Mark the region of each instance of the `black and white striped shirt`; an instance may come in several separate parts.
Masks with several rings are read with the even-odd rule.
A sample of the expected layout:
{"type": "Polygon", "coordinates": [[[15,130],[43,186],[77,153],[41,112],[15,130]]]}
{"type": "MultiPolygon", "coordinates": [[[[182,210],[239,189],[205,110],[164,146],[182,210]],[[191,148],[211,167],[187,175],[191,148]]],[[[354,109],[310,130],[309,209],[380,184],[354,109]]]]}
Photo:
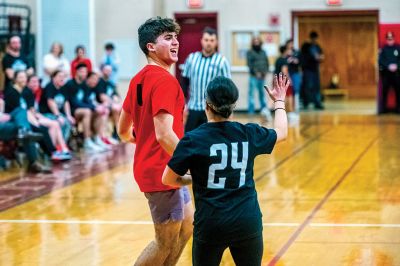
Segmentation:
{"type": "Polygon", "coordinates": [[[189,55],[185,62],[183,71],[182,76],[190,80],[190,98],[188,104],[189,111],[190,110],[200,111],[205,110],[205,99],[204,97],[207,86],[211,80],[218,76],[223,76],[231,78],[230,67],[228,62],[226,58],[219,53],[215,53],[209,57],[204,57],[202,52],[194,52],[189,55]]]}

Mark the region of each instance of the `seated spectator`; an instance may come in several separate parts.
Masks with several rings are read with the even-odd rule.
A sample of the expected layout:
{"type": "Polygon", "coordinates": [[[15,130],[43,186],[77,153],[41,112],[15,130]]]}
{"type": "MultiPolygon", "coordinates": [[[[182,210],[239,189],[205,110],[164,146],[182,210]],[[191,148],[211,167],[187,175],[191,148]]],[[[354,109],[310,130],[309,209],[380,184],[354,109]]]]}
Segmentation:
{"type": "Polygon", "coordinates": [[[63,87],[65,83],[65,72],[57,70],[53,73],[51,77],[51,81],[44,89],[40,98],[39,105],[39,109],[40,113],[44,114],[49,119],[58,121],[61,127],[63,137],[65,141],[68,141],[71,131],[71,125],[75,124],[75,120],[73,116],[72,116],[70,104],[68,101],[68,95],[66,91],[63,87]]]}
{"type": "Polygon", "coordinates": [[[115,141],[119,139],[116,128],[119,118],[122,107],[122,101],[116,89],[116,85],[110,80],[112,69],[110,65],[103,65],[101,68],[102,73],[102,77],[99,82],[99,86],[100,100],[102,103],[106,103],[110,108],[110,112],[113,124],[113,132],[112,136],[115,141]]]}
{"type": "Polygon", "coordinates": [[[78,45],[75,50],[76,55],[75,59],[71,62],[71,75],[73,80],[75,78],[77,66],[80,64],[82,64],[86,65],[88,73],[92,71],[92,64],[90,59],[86,57],[85,52],[85,47],[81,45],[78,45]]]}
{"type": "Polygon", "coordinates": [[[9,85],[12,81],[14,77],[15,71],[27,71],[28,76],[29,75],[33,74],[34,70],[33,70],[32,66],[25,56],[21,52],[21,37],[14,35],[9,38],[7,47],[6,52],[2,60],[2,64],[5,75],[5,79],[4,88],[9,85]]]}
{"type": "Polygon", "coordinates": [[[64,72],[68,78],[69,77],[70,71],[70,64],[68,60],[63,54],[63,47],[61,43],[56,42],[51,45],[50,53],[49,53],[44,56],[43,61],[44,74],[42,82],[42,86],[46,86],[50,81],[50,78],[53,73],[57,70],[64,71],[64,72]]]}
{"type": "MultiPolygon", "coordinates": [[[[8,105],[9,113],[4,113],[6,104],[1,98],[0,101],[0,140],[5,141],[13,140],[14,139],[18,139],[22,144],[23,149],[27,157],[28,161],[28,172],[35,173],[43,172],[44,173],[48,173],[52,172],[50,168],[41,164],[38,160],[38,151],[36,147],[35,142],[41,139],[44,135],[37,133],[33,132],[29,123],[27,115],[27,111],[19,106],[15,108],[11,108],[8,105]]],[[[10,89],[12,95],[13,94],[10,87],[5,94],[6,100],[9,96],[8,95],[10,89]]]]}
{"type": "Polygon", "coordinates": [[[41,96],[43,92],[43,90],[41,86],[40,85],[40,80],[38,76],[34,74],[28,76],[27,86],[32,92],[34,96],[34,106],[36,110],[39,110],[39,104],[41,96]]]}
{"type": "Polygon", "coordinates": [[[43,135],[43,139],[39,142],[44,152],[51,156],[56,150],[51,140],[48,128],[40,125],[37,120],[34,113],[29,110],[31,106],[28,105],[32,103],[33,96],[30,90],[26,87],[27,83],[27,77],[25,71],[17,71],[14,78],[13,85],[6,88],[5,97],[5,106],[6,112],[11,112],[18,108],[26,109],[28,121],[32,130],[40,133],[43,135]]]}
{"type": "Polygon", "coordinates": [[[77,65],[75,70],[76,72],[75,78],[70,80],[65,84],[64,88],[68,96],[68,100],[71,106],[71,112],[78,124],[80,122],[82,123],[84,138],[84,147],[86,151],[91,152],[100,152],[105,150],[109,148],[105,143],[101,142],[93,142],[92,138],[92,132],[91,127],[92,123],[97,117],[92,114],[96,111],[96,107],[88,98],[88,89],[85,82],[88,74],[87,66],[84,64],[77,65]]]}
{"type": "Polygon", "coordinates": [[[56,150],[52,151],[51,158],[56,161],[63,160],[70,160],[72,157],[64,139],[59,122],[55,120],[50,119],[46,117],[38,111],[39,99],[36,98],[34,93],[35,91],[38,95],[41,90],[39,81],[38,77],[33,75],[28,78],[27,88],[24,89],[23,93],[23,97],[27,103],[28,111],[28,117],[31,117],[32,123],[35,127],[43,127],[47,130],[50,137],[52,143],[56,150]]]}
{"type": "Polygon", "coordinates": [[[105,133],[107,126],[108,118],[110,114],[110,110],[109,107],[108,102],[102,102],[100,98],[99,85],[99,78],[98,74],[94,72],[90,72],[87,77],[86,84],[88,89],[87,92],[87,96],[89,100],[95,107],[93,114],[95,138],[94,136],[94,142],[100,146],[105,146],[104,143],[107,145],[116,144],[112,139],[107,137],[105,133]]]}

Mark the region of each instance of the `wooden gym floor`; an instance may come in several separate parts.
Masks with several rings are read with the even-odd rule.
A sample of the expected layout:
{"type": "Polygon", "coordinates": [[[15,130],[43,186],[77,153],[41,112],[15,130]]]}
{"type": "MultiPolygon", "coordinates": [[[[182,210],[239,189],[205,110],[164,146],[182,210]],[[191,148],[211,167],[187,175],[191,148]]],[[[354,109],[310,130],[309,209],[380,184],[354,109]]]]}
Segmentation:
{"type": "MultiPolygon", "coordinates": [[[[260,156],[255,163],[255,177],[264,225],[264,250],[263,265],[400,265],[400,115],[375,116],[373,103],[339,103],[327,104],[328,111],[319,112],[309,111],[302,113],[300,124],[291,125],[288,141],[277,146],[271,156],[260,156]]],[[[131,170],[133,147],[121,145],[111,152],[78,158],[67,164],[55,166],[54,174],[48,175],[25,176],[17,170],[0,173],[0,265],[132,265],[136,257],[153,237],[153,228],[146,200],[133,180],[131,170]]],[[[183,252],[178,265],[191,265],[191,242],[183,252]]],[[[227,250],[220,265],[234,265],[227,250]]],[[[239,114],[236,118],[242,122],[258,120],[239,114]]]]}

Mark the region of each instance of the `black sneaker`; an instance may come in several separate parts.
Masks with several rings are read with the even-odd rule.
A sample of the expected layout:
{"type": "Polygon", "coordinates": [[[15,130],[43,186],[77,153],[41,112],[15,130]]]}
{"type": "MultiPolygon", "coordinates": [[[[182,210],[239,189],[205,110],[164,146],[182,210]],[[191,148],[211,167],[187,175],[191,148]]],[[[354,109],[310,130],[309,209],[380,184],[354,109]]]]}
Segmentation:
{"type": "Polygon", "coordinates": [[[18,131],[17,139],[22,140],[26,140],[35,141],[33,142],[39,141],[43,138],[43,134],[34,132],[26,129],[20,128],[18,131]]]}

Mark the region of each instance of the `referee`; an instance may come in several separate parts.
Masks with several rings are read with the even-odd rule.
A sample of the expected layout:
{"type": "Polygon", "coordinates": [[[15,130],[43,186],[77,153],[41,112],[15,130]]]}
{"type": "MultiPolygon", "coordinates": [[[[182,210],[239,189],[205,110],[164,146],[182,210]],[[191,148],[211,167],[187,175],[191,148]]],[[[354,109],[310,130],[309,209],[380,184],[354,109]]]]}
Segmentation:
{"type": "Polygon", "coordinates": [[[189,92],[189,97],[188,106],[189,112],[185,128],[185,132],[190,131],[207,122],[207,118],[205,112],[205,99],[204,97],[207,86],[211,80],[218,76],[231,77],[230,68],[229,64],[226,58],[217,52],[218,40],[216,30],[209,27],[207,27],[203,30],[203,34],[201,40],[202,51],[198,51],[190,54],[189,55],[185,62],[182,74],[182,87],[186,96],[188,96],[188,90],[189,92]]]}

